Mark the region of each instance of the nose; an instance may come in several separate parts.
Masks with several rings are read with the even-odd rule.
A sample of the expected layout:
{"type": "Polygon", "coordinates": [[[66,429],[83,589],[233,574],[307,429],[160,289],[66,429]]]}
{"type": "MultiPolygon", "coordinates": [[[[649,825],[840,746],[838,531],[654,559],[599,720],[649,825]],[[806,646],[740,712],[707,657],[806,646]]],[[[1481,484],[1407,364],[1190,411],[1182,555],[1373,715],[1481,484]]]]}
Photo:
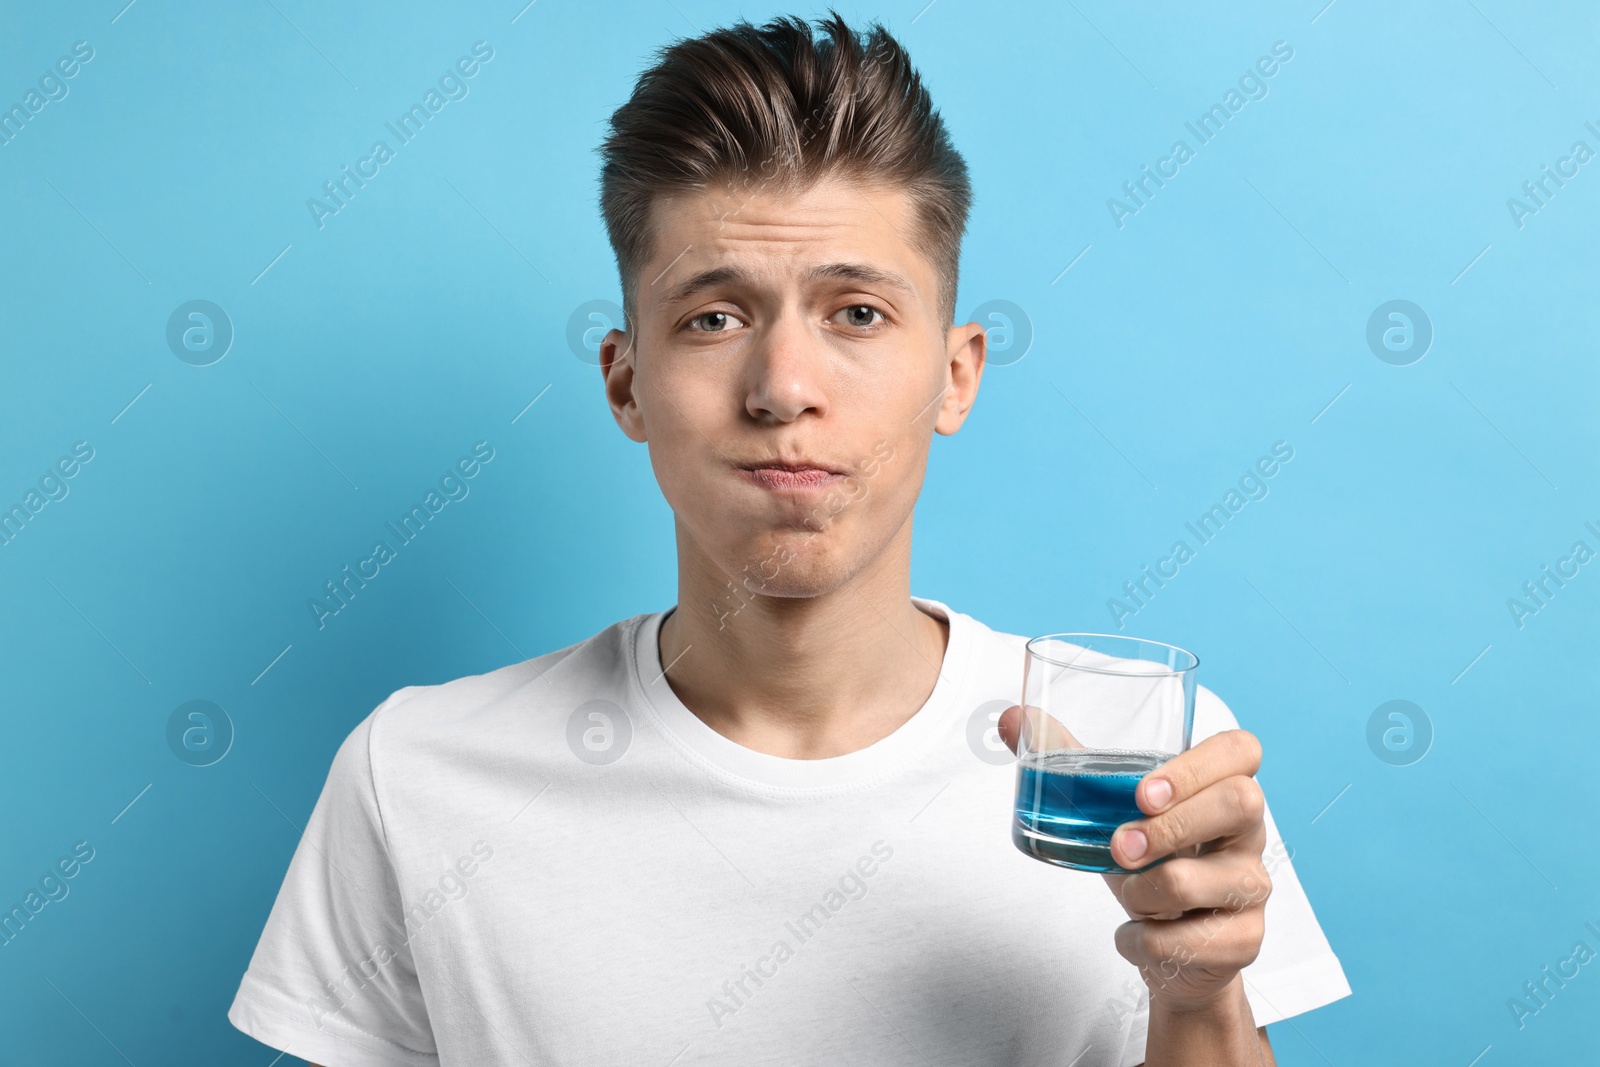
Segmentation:
{"type": "Polygon", "coordinates": [[[746,409],[757,421],[785,423],[793,422],[808,411],[824,416],[827,412],[826,377],[830,352],[826,341],[805,325],[797,314],[785,312],[761,330],[750,350],[746,386],[746,409]]]}

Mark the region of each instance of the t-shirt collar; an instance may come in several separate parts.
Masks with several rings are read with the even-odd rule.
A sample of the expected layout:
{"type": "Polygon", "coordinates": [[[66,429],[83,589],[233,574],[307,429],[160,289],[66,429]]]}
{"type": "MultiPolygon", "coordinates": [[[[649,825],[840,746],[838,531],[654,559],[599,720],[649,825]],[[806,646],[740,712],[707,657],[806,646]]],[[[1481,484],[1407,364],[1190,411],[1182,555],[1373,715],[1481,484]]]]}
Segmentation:
{"type": "Polygon", "coordinates": [[[861,750],[823,759],[792,759],[755,751],[729,739],[708,726],[683,704],[664,677],[659,651],[659,630],[668,610],[634,618],[632,687],[641,707],[670,745],[714,776],[730,783],[763,792],[835,793],[869,785],[890,774],[920,751],[954,706],[965,677],[970,654],[972,619],[939,601],[912,596],[913,603],[948,622],[949,634],[939,677],[925,704],[894,732],[861,750]]]}

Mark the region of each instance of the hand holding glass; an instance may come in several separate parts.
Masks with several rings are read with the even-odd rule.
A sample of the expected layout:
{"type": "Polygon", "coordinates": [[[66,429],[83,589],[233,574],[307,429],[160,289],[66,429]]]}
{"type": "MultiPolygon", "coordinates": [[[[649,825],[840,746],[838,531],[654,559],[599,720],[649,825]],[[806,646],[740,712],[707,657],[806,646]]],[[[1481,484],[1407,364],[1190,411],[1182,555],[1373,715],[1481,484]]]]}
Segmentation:
{"type": "MultiPolygon", "coordinates": [[[[1021,851],[1045,862],[1074,869],[1104,873],[1133,873],[1113,860],[1110,842],[1119,825],[1146,818],[1134,798],[1140,778],[1191,746],[1198,658],[1188,651],[1163,643],[1116,635],[1062,633],[1033,638],[1026,647],[1018,745],[1018,781],[1011,837],[1021,851]]],[[[1165,856],[1139,867],[1143,871],[1172,857],[1165,856]]]]}

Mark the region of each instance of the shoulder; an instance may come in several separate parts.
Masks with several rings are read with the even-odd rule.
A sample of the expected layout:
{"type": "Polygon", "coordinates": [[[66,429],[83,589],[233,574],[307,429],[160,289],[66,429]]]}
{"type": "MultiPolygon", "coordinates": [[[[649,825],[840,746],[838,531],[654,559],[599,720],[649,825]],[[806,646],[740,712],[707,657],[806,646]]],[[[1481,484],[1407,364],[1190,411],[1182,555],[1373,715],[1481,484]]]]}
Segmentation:
{"type": "Polygon", "coordinates": [[[1212,690],[1203,685],[1197,685],[1192,742],[1196,743],[1208,737],[1228,730],[1241,728],[1241,724],[1227,703],[1212,690]]]}
{"type": "Polygon", "coordinates": [[[563,716],[579,703],[625,687],[632,666],[633,638],[644,615],[637,615],[612,624],[582,641],[480,674],[464,676],[438,684],[408,686],[394,691],[351,730],[340,749],[364,749],[368,761],[390,763],[405,755],[445,754],[453,744],[479,743],[491,746],[503,742],[512,731],[534,729],[563,716]]]}

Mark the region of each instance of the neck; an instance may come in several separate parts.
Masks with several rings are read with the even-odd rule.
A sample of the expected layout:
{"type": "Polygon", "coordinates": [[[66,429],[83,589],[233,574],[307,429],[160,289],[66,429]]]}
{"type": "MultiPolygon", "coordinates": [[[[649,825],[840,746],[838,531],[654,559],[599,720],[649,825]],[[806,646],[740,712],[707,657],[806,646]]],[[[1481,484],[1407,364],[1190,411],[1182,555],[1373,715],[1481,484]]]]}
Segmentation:
{"type": "Polygon", "coordinates": [[[909,593],[910,521],[872,563],[829,592],[811,596],[771,596],[745,591],[729,594],[727,577],[706,559],[679,526],[679,604],[664,620],[658,638],[665,679],[685,706],[711,728],[749,749],[793,759],[821,759],[859,750],[894,732],[925,703],[937,682],[948,637],[948,624],[917,608],[909,593]]]}

